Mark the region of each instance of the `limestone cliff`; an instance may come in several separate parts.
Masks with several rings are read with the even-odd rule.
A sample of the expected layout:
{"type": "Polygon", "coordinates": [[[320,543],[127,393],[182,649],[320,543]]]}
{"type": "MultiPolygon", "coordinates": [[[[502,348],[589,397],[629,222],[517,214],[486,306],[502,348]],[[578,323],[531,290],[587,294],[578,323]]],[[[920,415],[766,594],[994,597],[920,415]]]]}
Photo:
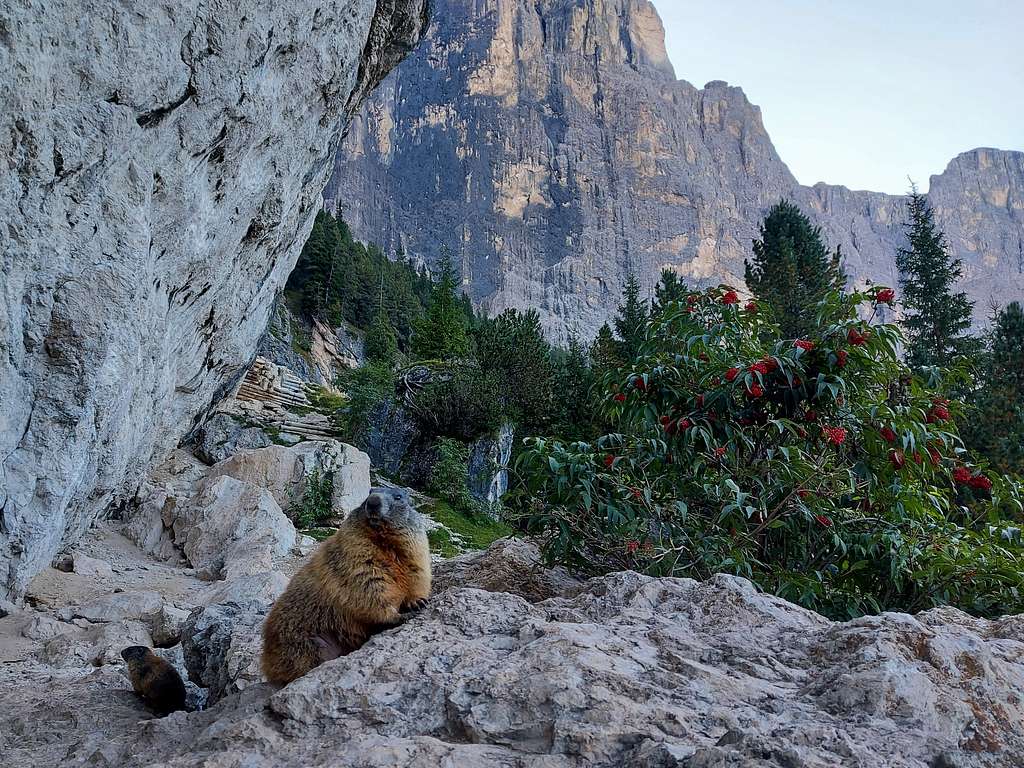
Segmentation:
{"type": "Polygon", "coordinates": [[[59,548],[74,540],[121,491],[132,491],[152,458],[172,448],[251,359],[273,304],[309,231],[341,132],[362,98],[418,40],[425,22],[425,0],[294,0],[284,3],[226,0],[152,2],[141,0],[20,0],[0,6],[0,70],[5,73],[0,102],[0,153],[7,166],[0,180],[0,568],[0,593],[21,593],[29,577],[47,563],[59,548]]]}
{"type": "MultiPolygon", "coordinates": [[[[842,245],[852,278],[895,283],[894,251],[902,239],[903,198],[827,185],[800,186],[774,149],[758,110],[739,89],[717,81],[699,89],[676,78],[666,55],[661,21],[648,0],[440,0],[424,44],[386,79],[357,117],[336,162],[334,178],[325,195],[329,206],[341,210],[359,237],[435,260],[444,248],[456,256],[473,299],[493,313],[508,307],[538,307],[551,333],[590,332],[611,313],[630,269],[650,288],[663,267],[674,268],[694,284],[742,281],[742,263],[766,209],[784,196],[795,200],[822,225],[832,246],[842,245]]],[[[931,184],[931,199],[955,253],[966,261],[965,287],[976,301],[979,321],[991,302],[1024,297],[1024,154],[981,149],[957,157],[931,184]]]]}

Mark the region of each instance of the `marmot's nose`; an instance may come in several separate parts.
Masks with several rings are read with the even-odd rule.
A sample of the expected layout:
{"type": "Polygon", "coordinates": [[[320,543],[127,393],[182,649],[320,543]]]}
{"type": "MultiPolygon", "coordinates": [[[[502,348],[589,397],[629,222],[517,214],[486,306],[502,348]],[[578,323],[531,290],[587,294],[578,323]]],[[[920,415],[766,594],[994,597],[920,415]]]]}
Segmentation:
{"type": "Polygon", "coordinates": [[[382,506],[382,499],[378,496],[374,495],[367,500],[366,505],[368,512],[375,514],[380,514],[382,506]]]}

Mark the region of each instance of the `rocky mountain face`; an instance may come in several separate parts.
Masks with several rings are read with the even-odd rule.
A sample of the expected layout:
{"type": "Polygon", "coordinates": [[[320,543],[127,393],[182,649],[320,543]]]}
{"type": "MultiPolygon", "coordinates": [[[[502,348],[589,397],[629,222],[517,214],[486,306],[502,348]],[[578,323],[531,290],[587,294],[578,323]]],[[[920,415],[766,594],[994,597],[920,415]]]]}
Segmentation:
{"type": "MultiPolygon", "coordinates": [[[[551,334],[589,333],[612,314],[627,273],[634,272],[649,290],[664,267],[676,270],[692,284],[742,283],[743,263],[766,209],[783,197],[794,200],[821,225],[831,246],[842,246],[851,279],[896,284],[894,254],[902,239],[903,198],[823,184],[800,186],[773,147],[758,110],[738,88],[716,81],[700,89],[677,79],[666,54],[662,24],[649,0],[439,0],[424,43],[386,79],[360,112],[336,160],[334,176],[325,194],[327,206],[342,213],[358,237],[436,261],[446,250],[460,267],[471,297],[492,313],[511,307],[538,307],[551,334]]],[[[977,302],[976,319],[985,319],[991,301],[1002,303],[1024,296],[1024,153],[979,148],[955,158],[945,172],[931,179],[930,198],[955,254],[965,261],[964,287],[977,302]]]]}
{"type": "Polygon", "coordinates": [[[153,457],[166,454],[250,363],[272,307],[309,232],[342,130],[362,98],[421,36],[426,0],[294,0],[284,3],[226,0],[170,2],[91,0],[41,3],[30,0],[0,7],[0,70],[6,73],[0,101],[0,152],[7,170],[0,178],[0,488],[0,595],[22,593],[27,582],[121,493],[132,493],[153,457]]]}

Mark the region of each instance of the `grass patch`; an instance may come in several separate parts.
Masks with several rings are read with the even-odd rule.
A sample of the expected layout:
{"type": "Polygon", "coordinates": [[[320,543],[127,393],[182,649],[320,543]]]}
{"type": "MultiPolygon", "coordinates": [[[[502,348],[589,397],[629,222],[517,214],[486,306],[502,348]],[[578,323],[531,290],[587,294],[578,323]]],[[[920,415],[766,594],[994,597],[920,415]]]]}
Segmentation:
{"type": "Polygon", "coordinates": [[[437,529],[430,533],[431,550],[443,557],[450,557],[465,551],[486,549],[497,539],[511,535],[512,529],[503,523],[483,515],[468,515],[456,509],[446,501],[438,500],[424,506],[423,511],[447,529],[437,529]],[[455,534],[457,539],[452,538],[451,533],[455,534]]]}
{"type": "Polygon", "coordinates": [[[324,527],[314,527],[302,529],[299,532],[320,542],[325,540],[334,534],[337,530],[336,528],[324,527]]]}

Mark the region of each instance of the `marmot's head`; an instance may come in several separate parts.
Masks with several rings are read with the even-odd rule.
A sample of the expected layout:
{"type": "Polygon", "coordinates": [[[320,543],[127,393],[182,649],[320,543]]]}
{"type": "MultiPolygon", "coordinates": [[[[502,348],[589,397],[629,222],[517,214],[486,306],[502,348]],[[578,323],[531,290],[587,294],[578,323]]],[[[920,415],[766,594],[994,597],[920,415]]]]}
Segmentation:
{"type": "Polygon", "coordinates": [[[131,646],[122,650],[120,654],[130,667],[134,668],[146,664],[153,655],[149,648],[144,646],[131,646]]]}
{"type": "Polygon", "coordinates": [[[425,519],[413,506],[407,491],[403,489],[383,488],[373,488],[365,502],[350,515],[352,519],[365,521],[373,526],[389,525],[395,528],[420,531],[425,530],[425,519]]]}

